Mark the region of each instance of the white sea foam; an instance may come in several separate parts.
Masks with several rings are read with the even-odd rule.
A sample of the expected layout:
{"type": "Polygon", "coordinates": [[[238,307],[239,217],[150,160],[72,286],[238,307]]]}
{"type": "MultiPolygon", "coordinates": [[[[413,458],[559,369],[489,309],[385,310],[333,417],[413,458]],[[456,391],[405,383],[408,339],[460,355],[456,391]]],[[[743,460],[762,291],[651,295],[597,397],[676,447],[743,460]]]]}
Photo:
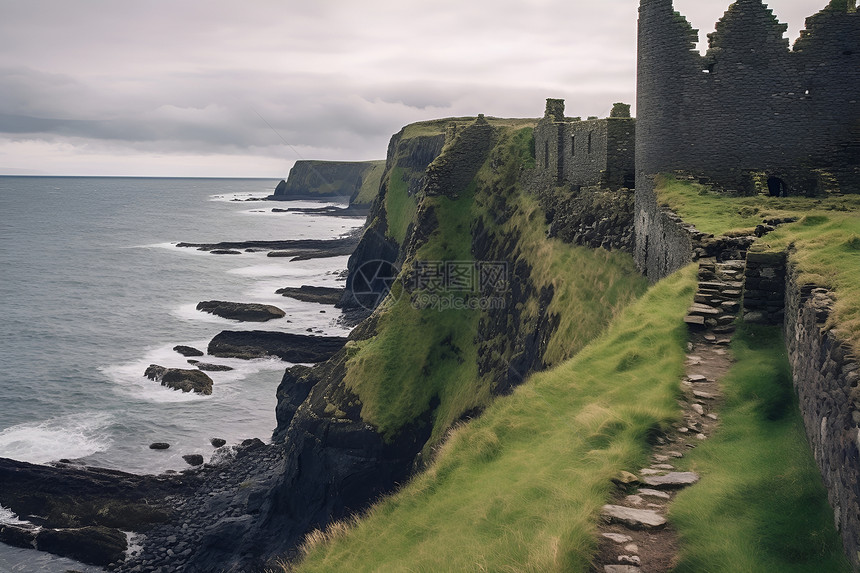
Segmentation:
{"type": "Polygon", "coordinates": [[[16,525],[25,524],[29,522],[20,520],[16,514],[11,510],[0,505],[0,524],[16,525]]]}
{"type": "Polygon", "coordinates": [[[109,428],[114,418],[108,414],[91,411],[49,419],[44,421],[23,423],[0,431],[0,456],[32,463],[45,463],[63,458],[76,459],[106,450],[112,442],[109,428]]]}
{"type": "MultiPolygon", "coordinates": [[[[205,373],[213,379],[213,395],[205,396],[192,392],[184,392],[168,388],[144,376],[145,369],[151,364],[157,364],[164,367],[190,369],[194,367],[187,362],[187,358],[173,350],[173,344],[148,349],[140,359],[125,363],[106,366],[99,369],[115,384],[114,388],[117,392],[154,403],[169,403],[199,401],[222,397],[238,391],[234,383],[260,371],[282,370],[289,364],[275,357],[247,360],[232,358],[211,357],[207,355],[192,358],[201,362],[210,362],[232,367],[232,371],[210,371],[205,373]]],[[[209,343],[205,339],[179,343],[204,350],[209,343]]]]}
{"type": "MultiPolygon", "coordinates": [[[[197,310],[197,303],[188,303],[175,308],[170,312],[175,316],[184,320],[199,321],[226,326],[234,326],[237,322],[216,315],[211,313],[197,310]]],[[[204,346],[208,343],[204,342],[204,346]]]]}

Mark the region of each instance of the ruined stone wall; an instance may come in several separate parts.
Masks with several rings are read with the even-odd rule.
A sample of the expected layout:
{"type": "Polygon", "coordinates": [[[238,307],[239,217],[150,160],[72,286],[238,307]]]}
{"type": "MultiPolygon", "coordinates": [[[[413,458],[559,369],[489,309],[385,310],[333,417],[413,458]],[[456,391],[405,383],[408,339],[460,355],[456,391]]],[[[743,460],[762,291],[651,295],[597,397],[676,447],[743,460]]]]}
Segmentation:
{"type": "Polygon", "coordinates": [[[798,283],[796,269],[789,266],[785,304],[785,337],[793,375],[793,382],[798,395],[807,435],[822,476],[846,552],[855,570],[860,570],[860,486],[860,455],[857,450],[860,445],[860,388],[860,364],[858,358],[834,332],[828,321],[833,303],[832,295],[828,290],[798,283]]]}
{"type": "Polygon", "coordinates": [[[622,188],[634,188],[635,138],[635,118],[612,118],[581,121],[577,118],[564,118],[564,100],[548,99],[546,113],[535,128],[536,164],[539,170],[553,175],[556,185],[569,185],[576,187],[600,186],[615,190],[622,188]]]}
{"type": "Polygon", "coordinates": [[[786,269],[786,253],[760,253],[748,252],[746,258],[743,299],[744,320],[748,322],[773,325],[782,324],[784,320],[786,269]]]}
{"type": "Polygon", "coordinates": [[[563,175],[563,180],[575,186],[597,185],[601,183],[603,175],[607,168],[608,156],[608,120],[598,120],[576,121],[565,124],[562,152],[565,157],[563,175]]]}
{"type": "Polygon", "coordinates": [[[844,192],[858,192],[860,109],[860,13],[826,10],[807,20],[807,31],[792,53],[784,36],[785,28],[759,0],[739,0],[731,5],[709,38],[710,49],[704,58],[694,49],[698,34],[673,8],[672,0],[643,0],[640,7],[637,91],[637,170],[642,176],[681,169],[708,177],[728,189],[749,193],[754,191],[752,174],[760,173],[783,181],[786,195],[817,193],[833,176],[844,192]]]}
{"type": "Polygon", "coordinates": [[[683,223],[680,218],[660,208],[657,202],[654,178],[638,178],[634,204],[634,259],[639,269],[648,277],[651,282],[655,282],[688,264],[693,260],[694,250],[693,238],[695,231],[692,227],[683,223]]]}

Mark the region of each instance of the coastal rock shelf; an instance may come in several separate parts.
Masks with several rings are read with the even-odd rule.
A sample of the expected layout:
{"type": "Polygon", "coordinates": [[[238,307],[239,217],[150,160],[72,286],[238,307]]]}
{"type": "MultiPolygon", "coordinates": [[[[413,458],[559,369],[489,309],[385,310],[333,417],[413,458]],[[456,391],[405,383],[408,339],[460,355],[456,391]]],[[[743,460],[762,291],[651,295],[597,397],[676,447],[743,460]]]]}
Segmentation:
{"type": "Polygon", "coordinates": [[[226,319],[249,322],[265,322],[274,319],[285,317],[285,312],[281,309],[272,305],[253,303],[242,303],[222,301],[202,301],[196,306],[196,310],[213,314],[226,319]]]}
{"type": "Polygon", "coordinates": [[[302,260],[351,255],[361,238],[356,232],[351,234],[335,239],[306,239],[263,241],[250,241],[207,243],[192,243],[180,242],[176,246],[182,248],[191,248],[216,254],[240,254],[244,252],[268,252],[268,256],[288,257],[292,260],[302,260]]]}
{"type": "Polygon", "coordinates": [[[328,359],[346,344],[347,338],[341,337],[311,336],[280,332],[253,330],[255,331],[224,331],[214,337],[208,346],[208,354],[212,356],[250,359],[274,356],[293,363],[315,363],[328,359]]]}

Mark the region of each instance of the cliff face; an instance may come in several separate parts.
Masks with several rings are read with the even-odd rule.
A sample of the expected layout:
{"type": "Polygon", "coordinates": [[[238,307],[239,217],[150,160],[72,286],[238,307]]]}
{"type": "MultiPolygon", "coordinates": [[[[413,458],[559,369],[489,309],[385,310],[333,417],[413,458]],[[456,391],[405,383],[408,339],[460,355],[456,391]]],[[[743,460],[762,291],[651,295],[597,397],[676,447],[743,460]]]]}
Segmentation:
{"type": "Polygon", "coordinates": [[[298,160],[292,168],[286,181],[279,184],[270,199],[281,200],[338,198],[356,205],[370,205],[378,190],[380,178],[384,165],[384,161],[346,162],[310,160],[298,160]]]}
{"type": "MultiPolygon", "coordinates": [[[[521,188],[522,175],[534,158],[530,144],[532,120],[491,120],[468,118],[410,125],[392,138],[380,192],[373,205],[367,229],[350,262],[349,286],[365,288],[366,298],[353,297],[354,306],[365,306],[371,315],[354,329],[345,347],[328,361],[312,368],[297,366],[287,370],[278,389],[277,424],[266,468],[241,491],[250,500],[241,515],[212,520],[198,550],[186,559],[186,571],[245,570],[275,556],[289,555],[307,531],[360,510],[419,470],[455,422],[477,416],[495,395],[507,393],[531,372],[567,357],[585,342],[571,342],[570,331],[581,331],[584,338],[596,336],[616,309],[599,301],[585,311],[594,317],[588,324],[565,324],[559,304],[590,288],[555,273],[558,264],[580,268],[567,247],[556,241],[547,253],[546,223],[537,201],[521,188]],[[562,259],[552,249],[565,250],[562,259]]],[[[596,269],[620,266],[605,253],[589,263],[596,269]]],[[[620,272],[633,274],[632,260],[620,272]]]]}

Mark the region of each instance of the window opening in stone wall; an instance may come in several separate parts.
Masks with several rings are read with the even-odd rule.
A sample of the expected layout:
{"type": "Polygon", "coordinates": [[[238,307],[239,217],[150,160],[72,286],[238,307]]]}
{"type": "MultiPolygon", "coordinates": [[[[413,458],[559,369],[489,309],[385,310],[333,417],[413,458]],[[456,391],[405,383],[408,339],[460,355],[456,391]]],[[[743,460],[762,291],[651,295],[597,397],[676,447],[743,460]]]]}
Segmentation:
{"type": "Polygon", "coordinates": [[[548,141],[545,141],[544,148],[544,168],[547,169],[549,168],[549,146],[548,141]]]}
{"type": "Polygon", "coordinates": [[[770,196],[777,197],[783,197],[787,196],[787,186],[785,182],[781,179],[776,177],[770,177],[767,181],[768,190],[770,196]]]}
{"type": "Polygon", "coordinates": [[[576,139],[575,135],[571,135],[571,155],[574,156],[576,155],[576,139]]]}
{"type": "Polygon", "coordinates": [[[592,153],[592,136],[593,132],[589,132],[588,136],[587,147],[587,153],[590,154],[592,153]]]}

